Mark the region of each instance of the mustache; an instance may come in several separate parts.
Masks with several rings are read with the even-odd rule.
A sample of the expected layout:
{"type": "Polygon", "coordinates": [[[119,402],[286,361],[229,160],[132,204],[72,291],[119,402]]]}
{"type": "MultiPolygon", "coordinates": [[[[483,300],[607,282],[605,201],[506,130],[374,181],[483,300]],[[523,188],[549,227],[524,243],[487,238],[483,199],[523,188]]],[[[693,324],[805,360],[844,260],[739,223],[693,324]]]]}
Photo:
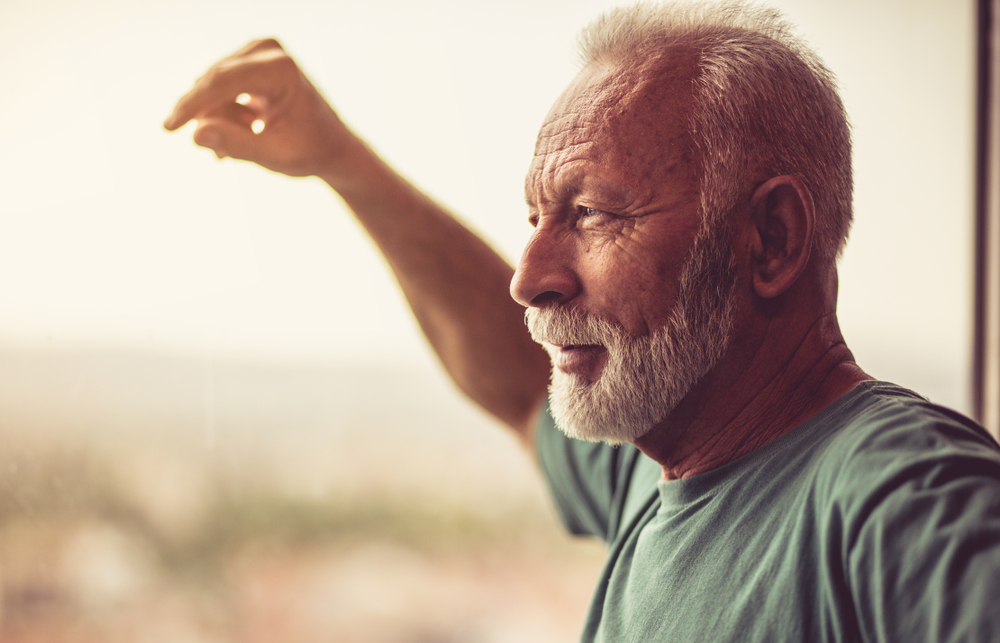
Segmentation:
{"type": "Polygon", "coordinates": [[[564,346],[573,345],[599,345],[608,346],[618,343],[624,332],[623,328],[616,323],[582,311],[576,308],[564,308],[551,306],[546,308],[528,308],[525,313],[525,322],[533,340],[538,343],[564,346]]]}

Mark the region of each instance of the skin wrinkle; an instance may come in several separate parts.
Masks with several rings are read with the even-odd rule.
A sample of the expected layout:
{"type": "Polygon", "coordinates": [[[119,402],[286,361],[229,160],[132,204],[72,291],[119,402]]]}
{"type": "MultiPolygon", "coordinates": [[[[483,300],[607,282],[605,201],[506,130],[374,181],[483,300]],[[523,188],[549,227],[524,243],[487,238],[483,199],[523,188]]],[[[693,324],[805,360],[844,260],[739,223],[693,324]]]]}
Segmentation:
{"type": "MultiPolygon", "coordinates": [[[[840,364],[836,354],[847,349],[843,341],[833,343],[819,357],[817,364],[824,364],[830,356],[835,362],[832,367],[825,371],[814,385],[806,386],[807,382],[814,373],[810,371],[794,376],[794,371],[789,368],[809,340],[817,334],[821,326],[835,320],[835,315],[829,314],[815,320],[779,368],[779,377],[772,381],[758,382],[758,394],[736,410],[720,429],[710,435],[690,453],[680,459],[688,459],[700,452],[710,452],[713,446],[724,443],[729,434],[726,429],[736,423],[746,424],[753,423],[764,428],[786,424],[808,405],[811,397],[833,376],[840,364]],[[750,404],[760,400],[766,401],[768,407],[779,409],[779,414],[765,416],[750,404]],[[788,390],[794,391],[790,398],[787,394],[788,390]]],[[[729,445],[734,452],[749,453],[769,442],[768,431],[746,432],[741,439],[729,445]]],[[[704,462],[713,468],[731,460],[723,456],[704,462]]],[[[761,349],[759,344],[755,351],[759,353],[761,349]]]]}
{"type": "Polygon", "coordinates": [[[536,140],[535,152],[534,157],[542,156],[537,151],[541,143],[564,134],[568,131],[582,130],[586,130],[588,126],[596,125],[596,121],[588,120],[585,114],[574,113],[570,114],[562,115],[544,124],[543,125],[536,140]],[[572,123],[569,127],[558,126],[561,121],[568,121],[572,123]],[[548,134],[547,130],[555,130],[548,134]]]}
{"type": "MultiPolygon", "coordinates": [[[[824,373],[814,385],[806,387],[806,383],[809,378],[808,373],[794,379],[790,382],[782,382],[785,386],[789,386],[793,389],[792,400],[798,400],[798,406],[806,406],[809,400],[834,373],[839,366],[836,355],[847,350],[846,342],[842,341],[832,343],[818,358],[817,363],[823,364],[830,358],[835,362],[831,368],[824,373]]],[[[828,315],[817,320],[813,327],[818,327],[834,319],[834,315],[828,315]]],[[[789,404],[784,408],[788,409],[795,408],[796,404],[789,404]]],[[[809,337],[804,337],[800,345],[804,345],[809,337]]],[[[786,397],[782,399],[788,400],[790,398],[786,397]]]]}
{"type": "MultiPolygon", "coordinates": [[[[554,171],[558,177],[552,181],[554,186],[540,185],[537,179],[533,177],[526,182],[526,202],[531,208],[544,204],[550,204],[578,197],[589,187],[599,192],[590,198],[627,199],[618,208],[604,210],[619,217],[632,218],[658,213],[659,207],[654,204],[654,194],[648,190],[638,190],[636,185],[628,185],[625,176],[599,176],[613,174],[607,170],[588,181],[585,171],[577,166],[594,166],[591,162],[581,159],[563,160],[561,168],[554,171]],[[609,191],[618,193],[608,196],[609,191]],[[557,191],[555,185],[560,186],[557,191]]],[[[687,192],[678,195],[674,202],[680,202],[691,195],[687,192]]],[[[534,172],[542,173],[559,161],[554,161],[534,172]]],[[[677,168],[679,164],[669,164],[664,169],[669,173],[677,168]]],[[[572,147],[582,147],[591,143],[577,143],[572,147]]],[[[589,205],[585,199],[580,202],[581,206],[589,205]]]]}
{"type": "MultiPolygon", "coordinates": [[[[620,133],[635,128],[638,122],[645,129],[663,130],[659,119],[652,114],[636,116],[645,101],[650,100],[647,95],[654,81],[640,73],[606,73],[603,77],[594,82],[589,93],[588,112],[575,110],[562,113],[568,101],[565,95],[558,100],[543,127],[536,146],[536,158],[552,157],[552,148],[561,148],[561,152],[550,162],[558,162],[559,158],[577,145],[592,143],[596,138],[619,139],[623,138],[620,133]],[[584,128],[588,125],[597,125],[590,139],[583,143],[568,145],[565,141],[569,133],[581,128],[580,120],[584,128]],[[568,131],[559,125],[565,120],[573,121],[573,127],[568,131]],[[591,114],[604,113],[605,119],[588,118],[591,114]],[[617,114],[616,118],[606,118],[609,113],[617,114]],[[553,139],[559,139],[558,144],[553,145],[553,139]],[[550,132],[557,128],[557,133],[550,132]]],[[[682,161],[689,167],[690,155],[686,154],[680,159],[670,158],[654,146],[624,145],[605,146],[597,161],[606,166],[640,166],[644,170],[637,174],[649,174],[652,168],[657,168],[661,175],[676,172],[682,161]],[[641,161],[635,162],[641,148],[646,148],[646,153],[641,161]],[[615,156],[623,156],[627,162],[623,163],[615,156]]],[[[674,141],[670,140],[666,142],[669,149],[675,147],[674,141]]],[[[615,66],[604,64],[599,72],[615,66]]],[[[579,80],[571,84],[571,88],[580,84],[579,80]]],[[[533,166],[530,177],[536,172],[533,166]]],[[[693,147],[693,141],[687,147],[693,147]]]]}
{"type": "MultiPolygon", "coordinates": [[[[561,114],[557,111],[567,103],[566,99],[559,100],[543,127],[536,146],[535,157],[529,172],[527,189],[534,190],[533,182],[539,170],[538,163],[542,164],[541,173],[545,172],[552,163],[559,163],[583,146],[588,146],[579,152],[583,154],[591,151],[590,146],[596,145],[595,140],[621,138],[620,132],[633,128],[637,120],[647,127],[660,124],[649,117],[629,120],[636,111],[633,104],[642,103],[642,93],[648,89],[649,81],[642,81],[630,86],[623,97],[610,96],[588,102],[589,112],[576,110],[561,114]],[[601,104],[616,104],[618,118],[593,118],[589,116],[601,112],[601,104]],[[590,132],[591,136],[586,141],[574,142],[570,140],[573,133],[579,131],[590,132]]],[[[627,145],[604,146],[603,150],[598,149],[596,161],[605,167],[639,166],[638,175],[648,175],[656,168],[661,175],[677,172],[680,166],[691,167],[690,142],[681,159],[669,159],[668,164],[660,146],[648,150],[643,159],[639,159],[638,148],[651,146],[627,145]]],[[[609,91],[608,86],[614,84],[597,82],[594,92],[601,94],[610,91],[621,91],[616,87],[609,91]]],[[[629,183],[628,176],[614,177],[625,186],[629,183]]],[[[667,140],[665,147],[672,149],[676,147],[674,140],[667,140]]],[[[528,202],[533,202],[529,193],[528,202]]],[[[625,84],[624,78],[618,85],[625,84]]]]}

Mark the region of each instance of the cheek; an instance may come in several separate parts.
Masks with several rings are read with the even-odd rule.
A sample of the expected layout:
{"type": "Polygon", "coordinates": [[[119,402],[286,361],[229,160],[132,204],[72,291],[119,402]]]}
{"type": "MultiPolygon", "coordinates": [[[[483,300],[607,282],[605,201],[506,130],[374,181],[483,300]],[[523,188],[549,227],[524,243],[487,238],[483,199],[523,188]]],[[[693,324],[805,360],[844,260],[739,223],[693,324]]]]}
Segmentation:
{"type": "Polygon", "coordinates": [[[612,258],[605,257],[582,263],[580,275],[586,294],[586,306],[594,312],[618,322],[627,332],[637,335],[643,335],[662,325],[670,314],[676,299],[679,272],[674,273],[666,266],[659,265],[650,258],[635,254],[612,258]]]}
{"type": "Polygon", "coordinates": [[[682,251],[678,250],[672,253],[654,253],[641,258],[633,266],[628,278],[632,285],[630,290],[634,305],[641,308],[649,326],[659,328],[672,315],[678,298],[681,278],[688,257],[682,251]]]}
{"type": "Polygon", "coordinates": [[[629,221],[627,225],[615,230],[603,229],[601,234],[594,230],[577,238],[576,268],[587,296],[586,306],[609,317],[618,319],[629,332],[641,334],[661,325],[671,313],[677,294],[680,277],[696,231],[697,225],[684,225],[675,217],[650,216],[629,221]]]}
{"type": "Polygon", "coordinates": [[[632,283],[632,292],[640,292],[653,294],[662,292],[665,287],[672,291],[681,274],[686,258],[685,252],[669,240],[636,233],[630,238],[617,240],[603,255],[603,264],[609,273],[615,273],[622,282],[632,283]]]}

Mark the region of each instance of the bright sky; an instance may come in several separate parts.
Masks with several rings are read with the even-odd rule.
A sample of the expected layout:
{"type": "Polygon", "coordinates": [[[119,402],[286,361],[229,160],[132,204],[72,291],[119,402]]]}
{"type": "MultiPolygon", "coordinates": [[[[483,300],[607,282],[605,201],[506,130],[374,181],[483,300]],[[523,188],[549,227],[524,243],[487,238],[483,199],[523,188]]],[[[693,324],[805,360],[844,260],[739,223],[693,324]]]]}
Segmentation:
{"type": "MultiPolygon", "coordinates": [[[[156,0],[34,0],[0,5],[0,343],[91,344],[270,358],[425,363],[427,353],[382,263],[335,197],[316,181],[287,179],[239,162],[221,161],[190,143],[190,128],[170,136],[159,127],[174,103],[208,65],[254,38],[276,35],[297,58],[344,118],[394,165],[482,232],[513,262],[528,233],[521,186],[536,132],[551,102],[575,73],[574,38],[580,27],[613,3],[601,0],[423,1],[290,0],[284,3],[156,0]]],[[[872,375],[912,386],[947,404],[965,408],[971,321],[973,3],[950,0],[783,0],[778,3],[839,76],[855,130],[856,226],[841,268],[840,317],[849,344],[872,375]]]]}

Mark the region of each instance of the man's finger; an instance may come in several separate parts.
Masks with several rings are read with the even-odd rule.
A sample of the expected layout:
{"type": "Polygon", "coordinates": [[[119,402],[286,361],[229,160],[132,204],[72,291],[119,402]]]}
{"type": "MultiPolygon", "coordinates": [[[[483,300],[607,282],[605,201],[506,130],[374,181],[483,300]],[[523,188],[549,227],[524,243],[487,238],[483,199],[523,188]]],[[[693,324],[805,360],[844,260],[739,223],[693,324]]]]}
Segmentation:
{"type": "Polygon", "coordinates": [[[243,93],[268,95],[283,90],[283,81],[290,78],[295,69],[294,63],[287,56],[275,40],[255,42],[254,51],[218,63],[196,82],[194,88],[179,100],[170,116],[164,121],[164,127],[172,132],[190,120],[204,115],[207,111],[235,101],[236,97],[243,93]]]}
{"type": "Polygon", "coordinates": [[[285,51],[280,43],[275,38],[266,38],[252,41],[236,52],[229,57],[231,59],[256,53],[263,50],[276,50],[285,51]]]}
{"type": "Polygon", "coordinates": [[[198,145],[212,150],[220,158],[229,157],[244,160],[255,160],[259,153],[260,144],[251,128],[223,119],[210,118],[200,120],[193,136],[194,142],[198,145]]]}

